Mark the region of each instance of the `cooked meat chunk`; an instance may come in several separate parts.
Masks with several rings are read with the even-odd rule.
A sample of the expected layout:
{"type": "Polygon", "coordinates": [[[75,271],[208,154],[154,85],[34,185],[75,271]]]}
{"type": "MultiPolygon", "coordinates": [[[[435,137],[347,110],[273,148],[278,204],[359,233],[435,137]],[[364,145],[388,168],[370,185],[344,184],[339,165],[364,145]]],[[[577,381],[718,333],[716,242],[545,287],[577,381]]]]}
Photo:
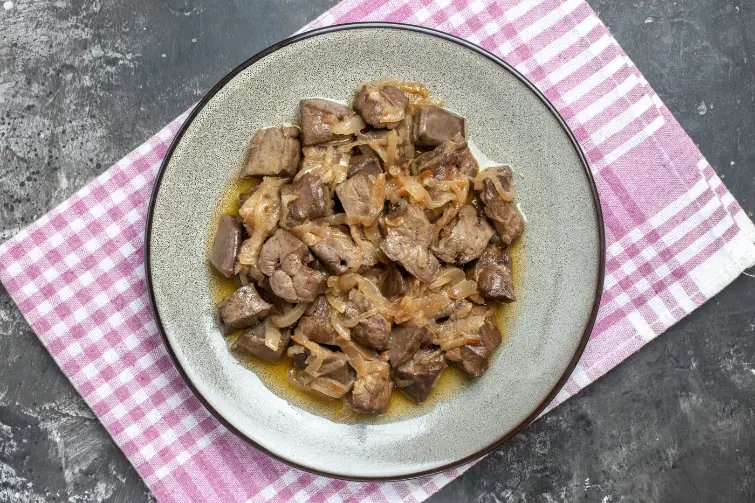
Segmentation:
{"type": "Polygon", "coordinates": [[[385,197],[385,177],[372,175],[362,172],[339,184],[336,188],[336,193],[346,214],[356,222],[366,225],[372,225],[379,215],[383,208],[385,197]]]}
{"type": "Polygon", "coordinates": [[[279,329],[273,325],[269,318],[258,323],[235,341],[231,347],[232,350],[253,355],[273,364],[279,361],[289,344],[292,331],[288,328],[279,329]],[[266,344],[267,331],[278,332],[274,335],[280,335],[276,342],[275,347],[271,347],[266,344]]]}
{"type": "Polygon", "coordinates": [[[381,288],[381,293],[389,299],[401,297],[405,294],[407,286],[406,281],[399,269],[393,265],[387,267],[387,271],[382,281],[381,288]]]}
{"type": "Polygon", "coordinates": [[[217,307],[220,319],[226,333],[230,333],[237,330],[251,327],[268,314],[273,306],[261,299],[253,285],[248,285],[238,289],[229,296],[219,302],[217,307]]]}
{"type": "Polygon", "coordinates": [[[331,311],[331,307],[325,296],[319,296],[307,309],[299,322],[295,331],[297,335],[301,334],[310,340],[319,344],[334,345],[337,343],[337,334],[330,321],[331,311]]]}
{"type": "Polygon", "coordinates": [[[382,414],[387,411],[392,395],[393,387],[393,383],[388,376],[378,372],[374,372],[360,377],[356,380],[349,400],[352,408],[358,413],[376,415],[382,414]]]}
{"type": "Polygon", "coordinates": [[[415,119],[414,130],[414,143],[420,146],[433,147],[437,146],[446,141],[450,140],[458,134],[465,138],[465,122],[463,118],[437,106],[423,106],[418,111],[415,119]]]}
{"type": "Polygon", "coordinates": [[[511,302],[516,300],[510,258],[507,251],[499,244],[489,244],[472,268],[472,277],[477,283],[480,294],[486,301],[501,302],[511,302]]]}
{"type": "MultiPolygon", "coordinates": [[[[348,357],[342,352],[338,351],[334,351],[324,346],[318,344],[317,347],[323,352],[324,356],[321,368],[318,371],[330,376],[341,382],[348,382],[349,379],[353,380],[353,376],[348,372],[343,372],[344,369],[349,370],[348,357]]],[[[287,353],[292,357],[295,366],[300,369],[305,369],[307,365],[307,361],[311,354],[310,349],[295,343],[287,353]]]]}
{"type": "Polygon", "coordinates": [[[414,353],[411,359],[396,368],[394,372],[394,382],[399,390],[411,400],[417,403],[423,402],[435,386],[441,374],[447,366],[446,358],[442,351],[430,348],[423,348],[414,353]]]}
{"type": "Polygon", "coordinates": [[[473,345],[467,345],[451,350],[446,353],[449,359],[456,361],[462,370],[474,377],[480,377],[484,374],[488,367],[490,358],[494,350],[501,345],[502,338],[501,333],[495,325],[492,319],[488,318],[482,328],[480,334],[480,342],[473,345]]]}
{"type": "Polygon", "coordinates": [[[247,161],[242,171],[242,176],[279,176],[292,177],[298,169],[301,154],[298,128],[283,126],[284,127],[260,129],[253,138],[247,161]]]}
{"type": "Polygon", "coordinates": [[[362,253],[360,248],[341,228],[334,226],[308,224],[291,229],[292,231],[309,246],[312,252],[319,259],[326,271],[332,274],[339,275],[345,273],[348,269],[357,270],[361,265],[362,253]]]}
{"type": "MultiPolygon", "coordinates": [[[[352,339],[361,344],[372,347],[379,350],[384,350],[388,348],[389,337],[391,330],[391,323],[382,314],[376,314],[360,321],[351,330],[351,335],[352,339]]],[[[354,320],[360,315],[373,309],[375,307],[365,294],[353,288],[349,293],[349,301],[343,316],[348,320],[354,320]]]]}
{"type": "MultiPolygon", "coordinates": [[[[480,190],[480,198],[484,204],[485,213],[493,222],[503,244],[507,246],[515,242],[522,235],[524,228],[524,222],[513,202],[504,200],[492,181],[488,178],[483,178],[480,190]]],[[[507,192],[512,193],[512,171],[509,166],[490,168],[500,182],[502,189],[507,192]]]]}
{"type": "Polygon", "coordinates": [[[296,344],[289,349],[288,353],[294,361],[295,369],[289,370],[289,381],[300,388],[327,398],[340,398],[352,389],[354,381],[354,373],[348,363],[348,359],[345,354],[339,351],[333,351],[323,346],[315,345],[314,348],[323,356],[323,360],[316,372],[316,376],[308,375],[307,370],[312,350],[296,344]]]}
{"type": "Polygon", "coordinates": [[[310,302],[325,291],[326,285],[326,275],[307,266],[313,259],[307,247],[295,236],[286,230],[278,229],[272,237],[263,245],[258,266],[261,272],[270,278],[270,287],[275,294],[288,302],[310,302]]]}
{"type": "Polygon", "coordinates": [[[484,218],[480,218],[475,208],[466,203],[460,210],[456,219],[441,230],[438,245],[433,247],[432,250],[438,258],[448,263],[459,264],[464,264],[479,257],[494,234],[494,230],[484,218]]]}
{"type": "Polygon", "coordinates": [[[372,347],[379,350],[387,349],[388,343],[388,339],[391,329],[391,324],[383,315],[377,314],[359,322],[351,331],[351,335],[354,340],[364,345],[372,347]]]}
{"type": "Polygon", "coordinates": [[[302,142],[304,146],[309,146],[329,142],[348,139],[350,135],[341,135],[333,133],[332,126],[353,118],[357,115],[350,108],[342,104],[328,100],[316,98],[317,99],[308,99],[300,101],[300,110],[302,129],[302,142]]]}
{"type": "Polygon", "coordinates": [[[390,333],[389,346],[389,354],[391,366],[395,368],[411,359],[413,354],[417,352],[422,344],[429,339],[429,331],[424,327],[394,326],[390,333]]]}
{"type": "Polygon", "coordinates": [[[332,274],[340,275],[344,273],[350,268],[350,264],[360,264],[361,253],[359,249],[348,235],[338,228],[331,227],[328,234],[311,247],[312,252],[319,258],[326,270],[332,274]]]}
{"type": "Polygon", "coordinates": [[[378,88],[370,84],[364,84],[357,93],[354,103],[355,110],[359,111],[366,123],[379,128],[391,128],[396,127],[398,122],[402,120],[405,116],[405,109],[409,103],[409,99],[400,88],[392,86],[387,86],[378,88]]]}
{"type": "Polygon", "coordinates": [[[366,155],[360,154],[351,157],[346,177],[351,178],[359,174],[364,174],[376,176],[383,172],[378,159],[371,155],[366,155]]]}
{"type": "Polygon", "coordinates": [[[381,244],[381,249],[388,258],[399,263],[411,274],[426,283],[432,283],[439,269],[439,263],[437,259],[429,250],[434,234],[433,227],[419,205],[404,203],[397,208],[391,211],[382,220],[385,238],[381,244]]]}
{"type": "Polygon", "coordinates": [[[333,213],[333,201],[328,187],[317,177],[310,173],[306,173],[292,184],[284,186],[281,190],[281,199],[283,207],[283,215],[281,221],[285,226],[290,227],[301,224],[305,221],[328,216],[333,213]]]}
{"type": "Polygon", "coordinates": [[[210,256],[210,262],[220,273],[227,277],[232,277],[235,273],[235,267],[241,242],[241,226],[236,217],[226,214],[221,216],[215,236],[212,250],[210,256]]]}
{"type": "Polygon", "coordinates": [[[418,173],[425,171],[429,171],[433,177],[439,180],[448,180],[458,173],[468,176],[473,177],[478,173],[478,164],[467,144],[466,140],[460,134],[454,137],[444,142],[433,150],[425,153],[418,157],[415,161],[418,173]]]}
{"type": "Polygon", "coordinates": [[[278,229],[273,236],[266,241],[261,250],[258,267],[262,273],[269,277],[286,262],[287,257],[295,257],[297,262],[304,264],[311,262],[313,258],[305,244],[290,232],[282,229],[278,229]]]}
{"type": "Polygon", "coordinates": [[[280,315],[288,311],[293,308],[294,304],[286,301],[280,297],[274,292],[270,283],[270,277],[266,277],[256,285],[259,294],[262,299],[272,305],[273,307],[270,314],[280,315]]]}

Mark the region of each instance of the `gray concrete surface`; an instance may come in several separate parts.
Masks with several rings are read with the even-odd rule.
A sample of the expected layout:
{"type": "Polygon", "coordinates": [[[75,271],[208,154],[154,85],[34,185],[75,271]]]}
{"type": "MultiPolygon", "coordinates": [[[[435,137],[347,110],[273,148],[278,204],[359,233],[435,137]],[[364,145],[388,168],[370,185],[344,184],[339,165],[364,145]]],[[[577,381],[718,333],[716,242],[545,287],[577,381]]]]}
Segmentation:
{"type": "MultiPolygon", "coordinates": [[[[0,239],[5,239],[61,201],[193,103],[227,71],[257,51],[290,34],[332,4],[336,0],[158,0],[17,0],[0,2],[0,239]]],[[[432,503],[470,501],[481,502],[755,501],[755,276],[742,276],[727,290],[595,384],[542,419],[432,498],[432,503]]],[[[751,0],[588,0],[749,212],[755,211],[755,59],[755,3],[751,0]]],[[[40,344],[4,290],[0,289],[0,502],[147,502],[153,500],[143,483],[40,344]]]]}

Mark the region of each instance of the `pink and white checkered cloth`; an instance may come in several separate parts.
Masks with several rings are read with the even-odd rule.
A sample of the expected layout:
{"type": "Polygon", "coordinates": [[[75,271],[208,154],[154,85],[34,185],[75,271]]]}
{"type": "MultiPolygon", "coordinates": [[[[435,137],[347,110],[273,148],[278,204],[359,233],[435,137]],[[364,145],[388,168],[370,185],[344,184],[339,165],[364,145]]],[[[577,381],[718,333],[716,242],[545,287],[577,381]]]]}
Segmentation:
{"type": "MultiPolygon", "coordinates": [[[[755,262],[755,227],[695,146],[584,0],[345,0],[306,28],[363,20],[385,20],[425,25],[455,34],[492,51],[520,70],[548,96],[571,126],[591,163],[602,201],[607,237],[607,264],[605,289],[597,323],[580,363],[552,407],[578,392],[721,290],[755,262]]],[[[143,247],[146,210],[155,176],[170,142],[187,115],[183,115],[58,207],[0,246],[0,278],[38,336],[138,471],[160,502],[367,501],[421,501],[463,472],[461,468],[421,480],[379,484],[352,483],[324,478],[295,470],[264,455],[231,434],[205,410],[183,382],[164,347],[148,303],[143,262],[143,247]]]]}

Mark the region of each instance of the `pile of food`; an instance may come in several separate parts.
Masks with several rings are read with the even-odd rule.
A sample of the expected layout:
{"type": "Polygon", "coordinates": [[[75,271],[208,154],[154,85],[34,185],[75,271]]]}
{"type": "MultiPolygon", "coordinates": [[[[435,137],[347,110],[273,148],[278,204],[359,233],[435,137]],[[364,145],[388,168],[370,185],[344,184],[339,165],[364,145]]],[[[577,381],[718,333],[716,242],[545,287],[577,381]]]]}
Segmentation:
{"type": "Polygon", "coordinates": [[[425,401],[448,364],[456,364],[472,377],[482,376],[502,338],[494,318],[497,303],[515,301],[509,246],[519,238],[525,225],[514,203],[511,168],[504,166],[481,170],[467,143],[464,118],[443,109],[422,84],[384,80],[359,87],[352,107],[324,99],[305,99],[300,102],[301,125],[263,128],[254,135],[242,177],[262,177],[260,182],[239,195],[239,215],[221,215],[209,261],[223,276],[236,277],[239,288],[217,305],[220,322],[227,335],[243,330],[231,349],[276,363],[286,354],[292,361],[287,378],[293,386],[321,396],[343,400],[358,414],[384,414],[395,388],[417,403],[425,401]]]}

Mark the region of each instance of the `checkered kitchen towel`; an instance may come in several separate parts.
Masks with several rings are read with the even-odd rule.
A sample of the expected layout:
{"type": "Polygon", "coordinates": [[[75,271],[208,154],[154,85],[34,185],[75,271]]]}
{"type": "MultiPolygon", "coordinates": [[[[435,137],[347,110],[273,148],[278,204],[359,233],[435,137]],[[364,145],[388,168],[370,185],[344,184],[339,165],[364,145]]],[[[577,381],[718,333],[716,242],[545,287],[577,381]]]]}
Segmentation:
{"type": "MultiPolygon", "coordinates": [[[[345,0],[306,28],[362,20],[386,20],[424,25],[453,33],[494,52],[520,70],[546,94],[569,123],[590,160],[602,201],[608,243],[605,292],[595,329],[581,361],[553,406],[578,392],[721,290],[755,262],[755,227],[696,148],[584,0],[345,0]]],[[[38,336],[161,502],[214,501],[218,502],[305,501],[421,501],[460,474],[461,468],[421,480],[380,484],[352,483],[328,479],[295,470],[260,453],[231,434],[198,403],[173,366],[159,336],[147,299],[143,262],[144,225],[150,192],[162,158],[185,116],[184,114],[58,207],[0,246],[0,278],[38,336]]]]}

